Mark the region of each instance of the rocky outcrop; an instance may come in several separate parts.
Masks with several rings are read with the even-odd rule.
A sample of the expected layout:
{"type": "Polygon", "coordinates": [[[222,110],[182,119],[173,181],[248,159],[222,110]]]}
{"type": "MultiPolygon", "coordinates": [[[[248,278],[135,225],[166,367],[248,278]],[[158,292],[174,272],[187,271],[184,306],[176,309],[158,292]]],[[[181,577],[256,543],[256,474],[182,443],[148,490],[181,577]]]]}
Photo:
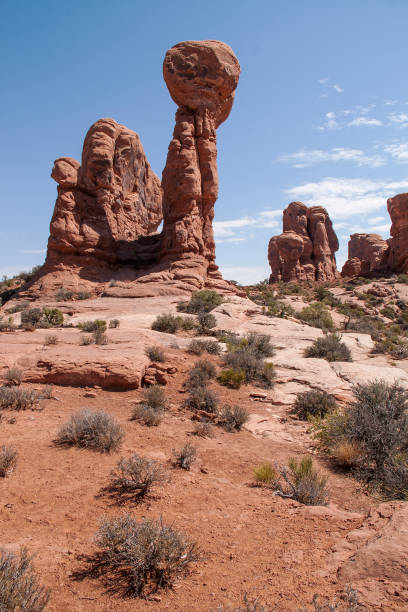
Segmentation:
{"type": "Polygon", "coordinates": [[[347,277],[362,276],[378,270],[384,270],[387,266],[387,262],[389,246],[387,241],[383,240],[378,234],[371,234],[357,233],[350,236],[348,247],[348,259],[345,263],[342,269],[342,276],[347,277]]]}
{"type": "Polygon", "coordinates": [[[295,281],[303,282],[326,281],[333,280],[338,277],[335,254],[339,247],[338,241],[327,212],[323,207],[315,206],[309,208],[301,202],[293,202],[283,211],[283,233],[270,239],[268,250],[268,258],[272,273],[270,279],[270,283],[282,280],[286,282],[295,281]]]}
{"type": "Polygon", "coordinates": [[[390,215],[392,224],[390,230],[391,238],[389,242],[390,246],[388,261],[388,265],[391,270],[399,272],[408,272],[408,193],[404,193],[388,199],[387,204],[388,211],[390,215]]]}
{"type": "Polygon", "coordinates": [[[240,72],[239,63],[229,45],[216,41],[186,41],[173,46],[166,54],[163,67],[164,78],[172,98],[179,108],[176,113],[176,122],[162,179],[164,221],[159,260],[170,263],[170,271],[174,272],[176,278],[202,286],[208,278],[221,279],[215,260],[215,247],[212,224],[214,213],[214,205],[218,195],[216,129],[228,116],[231,110],[240,72]]]}
{"type": "Polygon", "coordinates": [[[136,262],[138,258],[137,240],[156,231],[162,219],[162,194],[159,180],[150,167],[138,135],[112,119],[100,119],[89,129],[84,142],[81,165],[73,158],[60,158],[55,161],[51,176],[58,184],[58,195],[50,227],[50,235],[48,245],[47,266],[58,264],[68,255],[79,257],[94,258],[110,263],[125,262],[136,262]]]}

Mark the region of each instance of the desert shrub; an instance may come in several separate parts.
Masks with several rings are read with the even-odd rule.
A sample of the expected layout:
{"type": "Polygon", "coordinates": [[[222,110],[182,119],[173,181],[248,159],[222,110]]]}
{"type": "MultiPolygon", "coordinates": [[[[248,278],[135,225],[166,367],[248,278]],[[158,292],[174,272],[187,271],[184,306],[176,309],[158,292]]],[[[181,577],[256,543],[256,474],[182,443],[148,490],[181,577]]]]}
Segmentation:
{"type": "Polygon", "coordinates": [[[153,385],[144,389],[143,396],[143,403],[150,408],[156,410],[165,409],[166,402],[166,398],[164,390],[161,386],[157,385],[153,385]]]}
{"type": "Polygon", "coordinates": [[[43,316],[42,310],[39,308],[31,308],[21,312],[21,324],[23,328],[28,330],[30,329],[34,329],[40,326],[41,321],[43,316]]]}
{"type": "Polygon", "coordinates": [[[191,466],[196,459],[197,455],[197,451],[195,447],[187,442],[179,451],[173,450],[173,462],[175,466],[186,470],[190,470],[191,466]]]}
{"type": "Polygon", "coordinates": [[[246,383],[254,381],[267,388],[272,387],[275,374],[273,364],[265,364],[263,358],[258,356],[251,346],[242,346],[241,348],[227,352],[224,356],[224,363],[229,368],[238,371],[240,370],[244,372],[245,376],[246,383]]]}
{"type": "Polygon", "coordinates": [[[96,331],[101,330],[105,333],[107,326],[106,320],[98,319],[97,319],[93,321],[86,321],[78,323],[78,328],[84,332],[91,333],[95,332],[96,331]]]}
{"type": "Polygon", "coordinates": [[[32,558],[28,553],[27,549],[21,548],[18,554],[0,548],[0,610],[7,612],[42,612],[46,608],[50,598],[50,590],[42,586],[39,582],[32,563],[32,558]]]}
{"type": "Polygon", "coordinates": [[[190,370],[188,378],[186,382],[186,386],[190,389],[194,387],[198,387],[205,386],[209,380],[215,377],[216,373],[216,369],[214,365],[208,360],[198,360],[194,365],[194,367],[190,370]]]}
{"type": "Polygon", "coordinates": [[[164,484],[169,479],[158,461],[151,459],[144,458],[134,453],[130,457],[126,458],[122,457],[119,461],[115,469],[111,471],[109,490],[123,498],[126,497],[131,497],[135,499],[142,499],[150,492],[154,486],[164,484]]]}
{"type": "Polygon", "coordinates": [[[329,290],[322,286],[318,286],[314,291],[314,296],[317,301],[322,302],[332,307],[339,305],[341,303],[339,299],[329,290]]]}
{"type": "Polygon", "coordinates": [[[264,306],[263,304],[264,313],[266,316],[282,318],[287,318],[295,315],[295,310],[291,305],[286,303],[274,296],[269,296],[265,298],[264,306]]]}
{"type": "Polygon", "coordinates": [[[404,284],[408,284],[408,274],[403,273],[398,275],[397,282],[404,284]]]}
{"type": "Polygon", "coordinates": [[[249,414],[246,408],[236,405],[233,406],[225,405],[220,412],[218,422],[226,431],[231,432],[240,431],[245,423],[249,419],[249,414]]]}
{"type": "MultiPolygon", "coordinates": [[[[2,445],[0,448],[0,477],[6,477],[14,471],[17,461],[17,452],[14,448],[10,446],[2,445]]],[[[1,577],[0,580],[1,583],[1,577]]]]}
{"type": "Polygon", "coordinates": [[[8,385],[17,386],[21,384],[23,377],[24,373],[23,370],[17,367],[12,367],[7,370],[5,374],[5,379],[8,385]]]}
{"type": "Polygon", "coordinates": [[[37,392],[30,389],[25,389],[13,386],[14,387],[0,387],[0,409],[10,409],[18,411],[32,408],[41,401],[41,396],[37,392]]]}
{"type": "Polygon", "coordinates": [[[132,515],[124,515],[103,520],[96,535],[96,542],[102,551],[95,559],[95,570],[103,571],[114,588],[122,590],[124,595],[142,597],[161,588],[166,588],[172,585],[175,578],[183,574],[191,563],[199,560],[200,556],[196,544],[191,542],[171,527],[167,526],[160,521],[145,519],[139,523],[132,515]]]}
{"type": "Polygon", "coordinates": [[[295,458],[289,459],[288,466],[278,466],[279,480],[276,485],[276,494],[294,499],[305,505],[327,505],[329,498],[329,492],[327,486],[327,478],[316,470],[313,466],[313,462],[311,457],[307,456],[301,459],[299,463],[295,458]]]}
{"type": "Polygon", "coordinates": [[[109,343],[109,339],[103,328],[97,328],[93,333],[93,340],[96,345],[105,345],[109,343]]]}
{"type": "Polygon", "coordinates": [[[280,281],[278,284],[278,288],[280,295],[300,295],[304,293],[304,291],[303,287],[299,284],[295,282],[288,282],[280,281]]]}
{"type": "Polygon", "coordinates": [[[44,399],[51,399],[53,391],[53,389],[52,385],[44,385],[41,392],[41,398],[44,399]]]}
{"type": "Polygon", "coordinates": [[[133,409],[131,419],[149,427],[158,426],[162,420],[164,411],[161,409],[154,409],[147,406],[143,404],[137,404],[133,409]]]}
{"type": "Polygon", "coordinates": [[[362,316],[357,316],[359,317],[349,316],[344,325],[344,329],[348,331],[357,331],[355,332],[370,334],[373,339],[377,338],[384,327],[384,322],[379,318],[366,315],[362,316]]]}
{"type": "Polygon", "coordinates": [[[58,327],[63,325],[64,318],[63,314],[60,310],[56,308],[52,308],[44,307],[43,310],[43,317],[47,323],[51,327],[58,327]]]}
{"type": "Polygon", "coordinates": [[[195,424],[195,429],[194,427],[193,435],[204,438],[211,438],[214,436],[213,432],[213,428],[210,422],[206,421],[200,421],[195,424]]]}
{"type": "Polygon", "coordinates": [[[347,414],[336,409],[335,411],[327,413],[324,418],[317,417],[311,419],[313,424],[314,436],[318,440],[321,447],[327,451],[331,451],[336,446],[347,439],[347,423],[348,421],[347,414]]]}
{"type": "Polygon", "coordinates": [[[397,317],[397,313],[393,307],[387,305],[380,311],[382,315],[390,319],[394,319],[397,317]]]}
{"type": "Polygon", "coordinates": [[[182,317],[178,316],[177,319],[180,329],[184,331],[188,331],[195,330],[197,327],[196,321],[191,317],[182,317]]]}
{"type": "Polygon", "coordinates": [[[111,329],[115,329],[120,327],[120,320],[118,319],[113,319],[109,321],[109,328],[111,329]]]}
{"type": "Polygon", "coordinates": [[[188,349],[189,352],[200,356],[203,352],[207,352],[209,354],[214,354],[218,355],[221,351],[221,347],[218,341],[206,340],[197,340],[195,339],[190,342],[188,349]]]}
{"type": "Polygon", "coordinates": [[[220,384],[231,388],[238,389],[246,382],[245,372],[241,369],[238,370],[231,368],[221,371],[217,377],[217,380],[220,384]]]}
{"type": "Polygon", "coordinates": [[[190,388],[188,396],[184,402],[184,406],[193,411],[199,411],[201,410],[210,413],[216,414],[218,410],[219,400],[218,395],[213,391],[205,386],[198,386],[190,388]]]}
{"type": "Polygon", "coordinates": [[[84,409],[72,415],[70,419],[62,426],[57,435],[55,443],[59,445],[69,445],[93,449],[102,452],[108,452],[118,449],[124,437],[124,433],[122,428],[112,416],[102,411],[92,411],[88,409],[84,409]]]}
{"type": "MultiPolygon", "coordinates": [[[[14,331],[16,329],[16,325],[15,325],[11,316],[10,316],[6,318],[4,317],[0,317],[0,332],[14,331]]],[[[1,302],[0,300],[0,304],[1,306],[1,302]]]]}
{"type": "Polygon", "coordinates": [[[156,362],[165,362],[166,358],[164,351],[158,346],[150,346],[145,349],[145,353],[146,355],[151,361],[156,362]]]}
{"type": "Polygon", "coordinates": [[[197,314],[201,312],[209,312],[224,302],[224,297],[211,290],[200,290],[193,293],[189,302],[182,302],[178,303],[177,308],[179,311],[193,314],[197,314]]]}
{"type": "Polygon", "coordinates": [[[408,357],[408,342],[402,342],[392,347],[389,352],[390,354],[393,358],[398,360],[403,359],[407,359],[408,357]]]}
{"type": "Polygon", "coordinates": [[[305,357],[323,358],[330,362],[337,361],[352,361],[350,349],[341,341],[341,335],[334,333],[316,339],[313,344],[306,348],[305,353],[305,357]]]}
{"type": "Polygon", "coordinates": [[[76,295],[76,299],[81,300],[85,300],[90,298],[90,294],[88,291],[82,290],[83,291],[79,291],[76,295]]]}
{"type": "Polygon", "coordinates": [[[49,335],[45,337],[44,341],[44,345],[46,346],[55,345],[58,343],[58,339],[56,335],[49,335]]]}
{"type": "Polygon", "coordinates": [[[345,439],[345,440],[340,441],[333,447],[332,452],[333,459],[339,466],[347,468],[353,468],[357,467],[364,457],[365,453],[360,443],[355,440],[349,440],[345,439]]]}
{"type": "Polygon", "coordinates": [[[297,415],[299,419],[307,420],[308,416],[315,416],[323,417],[329,412],[334,411],[337,407],[337,402],[333,396],[324,391],[318,390],[311,390],[302,393],[298,393],[293,408],[293,413],[297,415]]]}
{"type": "Polygon", "coordinates": [[[330,313],[324,304],[320,302],[315,302],[305,307],[297,314],[297,318],[312,326],[323,329],[334,329],[334,323],[330,313]]]}
{"type": "Polygon", "coordinates": [[[176,333],[180,328],[180,321],[181,317],[177,317],[171,314],[161,314],[163,315],[158,315],[151,325],[151,329],[157,331],[169,333],[176,333]]]}
{"type": "Polygon", "coordinates": [[[74,297],[74,292],[63,287],[61,287],[56,291],[55,296],[55,298],[59,301],[69,301],[73,299],[74,297]]]}
{"type": "Polygon", "coordinates": [[[80,345],[85,346],[87,346],[93,344],[93,337],[91,336],[82,335],[80,339],[80,345]]]}
{"type": "Polygon", "coordinates": [[[225,342],[229,351],[234,352],[240,350],[250,350],[256,357],[261,358],[272,357],[275,353],[275,349],[271,342],[271,336],[264,334],[260,334],[255,332],[251,332],[242,337],[234,333],[226,334],[224,331],[224,335],[221,341],[225,342]]]}
{"type": "Polygon", "coordinates": [[[270,463],[266,463],[254,468],[254,475],[256,482],[267,484],[272,484],[279,477],[274,467],[270,463]]]}
{"type": "Polygon", "coordinates": [[[204,311],[202,311],[197,314],[198,324],[197,333],[203,335],[210,334],[212,329],[216,327],[216,319],[214,315],[204,311]]]}

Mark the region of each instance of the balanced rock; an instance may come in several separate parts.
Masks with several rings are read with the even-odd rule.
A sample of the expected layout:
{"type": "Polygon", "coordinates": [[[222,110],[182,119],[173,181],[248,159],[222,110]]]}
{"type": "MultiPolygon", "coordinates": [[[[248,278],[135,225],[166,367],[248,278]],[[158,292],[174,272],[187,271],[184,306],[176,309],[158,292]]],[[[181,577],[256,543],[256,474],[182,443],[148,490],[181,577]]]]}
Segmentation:
{"type": "Polygon", "coordinates": [[[388,211],[390,215],[392,224],[390,230],[391,238],[389,242],[390,246],[388,261],[388,265],[391,270],[399,272],[408,272],[408,193],[404,193],[388,199],[387,204],[388,211]]]}
{"type": "Polygon", "coordinates": [[[343,266],[341,274],[345,277],[363,276],[377,270],[384,270],[387,266],[387,262],[389,247],[389,243],[376,234],[371,234],[357,233],[350,236],[348,247],[348,259],[343,266]]]}
{"type": "Polygon", "coordinates": [[[240,73],[239,62],[229,46],[219,41],[183,41],[166,52],[163,68],[164,78],[172,98],[179,108],[176,113],[176,122],[162,178],[164,220],[160,254],[160,262],[170,262],[170,272],[174,277],[192,284],[199,288],[208,283],[208,279],[223,280],[215,263],[215,247],[212,224],[214,213],[214,205],[218,195],[216,129],[228,116],[231,110],[240,73]]]}
{"type": "Polygon", "coordinates": [[[286,282],[295,281],[305,282],[324,281],[329,281],[338,277],[335,254],[339,247],[338,241],[328,214],[325,208],[318,206],[308,207],[300,202],[293,202],[283,211],[283,233],[270,239],[268,250],[268,258],[272,273],[269,282],[276,282],[282,280],[286,282]]]}

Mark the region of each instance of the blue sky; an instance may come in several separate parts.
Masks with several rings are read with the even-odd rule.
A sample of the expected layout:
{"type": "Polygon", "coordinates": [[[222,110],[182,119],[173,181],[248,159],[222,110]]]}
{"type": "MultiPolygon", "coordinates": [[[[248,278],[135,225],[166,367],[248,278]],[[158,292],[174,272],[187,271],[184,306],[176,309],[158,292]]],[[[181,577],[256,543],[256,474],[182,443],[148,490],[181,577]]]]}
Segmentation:
{"type": "Polygon", "coordinates": [[[359,230],[389,236],[389,219],[386,209],[386,198],[408,190],[408,82],[406,76],[408,4],[405,0],[177,0],[169,1],[109,0],[35,0],[2,0],[0,27],[1,114],[3,121],[1,156],[1,179],[0,274],[12,274],[43,262],[57,186],[50,176],[54,158],[62,156],[80,158],[83,139],[89,126],[100,117],[111,117],[139,133],[152,168],[161,176],[174,124],[175,105],[171,100],[162,77],[162,61],[167,48],[186,39],[220,39],[231,45],[241,64],[242,72],[231,115],[218,131],[220,190],[215,219],[217,262],[226,277],[247,283],[268,277],[267,248],[269,237],[281,231],[281,210],[295,198],[311,205],[326,205],[340,240],[339,265],[346,259],[348,234],[359,230]]]}

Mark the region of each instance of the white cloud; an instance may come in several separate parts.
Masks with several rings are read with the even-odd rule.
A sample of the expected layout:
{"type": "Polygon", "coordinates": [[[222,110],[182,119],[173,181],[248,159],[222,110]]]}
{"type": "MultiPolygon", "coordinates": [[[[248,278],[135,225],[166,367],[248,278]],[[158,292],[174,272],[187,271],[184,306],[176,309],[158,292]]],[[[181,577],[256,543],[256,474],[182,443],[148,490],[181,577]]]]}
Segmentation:
{"type": "Polygon", "coordinates": [[[235,280],[243,284],[254,284],[268,278],[270,274],[270,270],[266,263],[264,266],[247,267],[243,266],[225,265],[219,264],[220,269],[224,278],[231,280],[235,280]]]}
{"type": "Polygon", "coordinates": [[[283,209],[276,209],[274,210],[266,210],[259,213],[259,216],[262,217],[270,218],[279,217],[283,214],[283,209]]]}
{"type": "Polygon", "coordinates": [[[374,118],[370,118],[363,116],[361,116],[354,119],[350,122],[349,121],[348,126],[352,127],[355,126],[379,126],[383,125],[382,121],[374,118]]]}
{"type": "Polygon", "coordinates": [[[355,163],[359,166],[363,166],[378,167],[385,164],[385,158],[380,154],[368,155],[358,149],[334,148],[328,151],[318,149],[312,150],[301,150],[291,154],[287,154],[280,157],[276,161],[293,163],[293,167],[300,168],[307,167],[321,163],[330,162],[351,162],[355,163]]]}
{"type": "Polygon", "coordinates": [[[242,242],[255,238],[254,234],[249,233],[249,228],[261,229],[278,227],[279,223],[276,219],[277,216],[280,220],[283,211],[280,209],[278,210],[268,210],[262,211],[255,217],[245,216],[237,219],[221,221],[215,221],[213,224],[214,232],[214,236],[217,243],[236,242],[242,242]]]}
{"type": "Polygon", "coordinates": [[[215,238],[219,239],[228,238],[234,236],[235,232],[238,228],[245,228],[255,223],[255,219],[246,216],[241,218],[232,220],[222,221],[215,221],[213,224],[215,238]]]}
{"type": "Polygon", "coordinates": [[[401,112],[399,113],[393,113],[388,115],[389,120],[393,123],[397,124],[401,127],[407,127],[408,125],[408,114],[401,112]]]}
{"type": "Polygon", "coordinates": [[[408,143],[401,143],[397,144],[392,144],[384,146],[384,151],[389,154],[390,154],[393,159],[400,163],[408,163],[408,143]]]}
{"type": "Polygon", "coordinates": [[[337,93],[343,93],[344,91],[345,90],[338,85],[339,84],[334,84],[333,87],[337,93]]]}
{"type": "MultiPolygon", "coordinates": [[[[337,83],[332,84],[330,83],[330,79],[329,77],[325,77],[318,80],[319,84],[326,88],[333,89],[338,93],[343,93],[344,89],[337,83]]],[[[327,96],[328,95],[324,96],[327,97],[327,96]]]]}
{"type": "Polygon", "coordinates": [[[381,222],[382,221],[386,221],[385,217],[381,216],[379,217],[373,217],[369,219],[368,220],[368,224],[371,225],[375,225],[381,222]]]}
{"type": "Polygon", "coordinates": [[[326,178],[318,182],[306,183],[286,190],[286,194],[293,200],[302,200],[308,205],[320,205],[326,208],[333,219],[340,219],[360,214],[366,214],[379,209],[385,205],[387,198],[408,188],[408,179],[396,182],[377,181],[362,179],[332,178],[326,178]]]}
{"type": "Polygon", "coordinates": [[[318,80],[320,81],[317,81],[321,84],[326,84],[329,80],[329,78],[327,77],[323,78],[318,80]]]}

